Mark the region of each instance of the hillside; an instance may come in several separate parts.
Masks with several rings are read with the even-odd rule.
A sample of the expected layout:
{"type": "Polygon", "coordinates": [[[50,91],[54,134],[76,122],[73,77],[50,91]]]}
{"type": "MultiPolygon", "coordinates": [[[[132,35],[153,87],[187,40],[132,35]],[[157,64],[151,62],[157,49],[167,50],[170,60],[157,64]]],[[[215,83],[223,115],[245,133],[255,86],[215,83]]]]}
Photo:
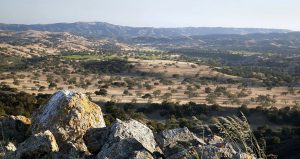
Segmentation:
{"type": "MultiPolygon", "coordinates": [[[[222,134],[218,134],[221,138],[215,137],[215,119],[227,119],[227,116],[241,116],[241,111],[247,117],[256,138],[267,154],[273,154],[281,158],[289,158],[299,155],[298,142],[290,142],[299,140],[300,84],[300,69],[299,56],[300,34],[296,32],[283,33],[231,34],[182,36],[170,37],[159,37],[99,38],[93,38],[69,32],[41,31],[34,30],[18,31],[11,31],[5,30],[0,32],[0,120],[8,132],[0,143],[4,146],[1,150],[15,152],[10,152],[14,159],[23,155],[28,158],[52,155],[56,157],[67,158],[63,151],[72,147],[76,149],[69,155],[82,156],[81,151],[93,153],[86,158],[95,157],[122,158],[129,158],[133,155],[143,158],[157,158],[157,153],[140,142],[126,138],[121,141],[117,141],[109,135],[117,126],[144,128],[143,137],[147,134],[163,135],[171,140],[186,137],[193,137],[190,132],[194,133],[200,139],[205,132],[205,140],[219,140],[216,142],[205,141],[205,144],[187,145],[194,142],[190,141],[173,145],[170,150],[162,143],[157,143],[161,148],[163,155],[169,158],[180,158],[184,155],[191,156],[205,156],[217,158],[225,153],[230,158],[243,158],[230,147],[231,142],[222,134]],[[85,93],[88,99],[100,105],[104,116],[94,120],[94,115],[98,116],[97,108],[79,93],[58,90],[67,90],[85,93]],[[31,134],[24,133],[22,128],[19,132],[14,131],[15,127],[19,127],[20,120],[26,120],[25,127],[31,134]],[[83,137],[89,126],[97,129],[88,134],[87,140],[83,137]],[[50,96],[57,91],[62,92],[57,94],[46,104],[50,96]],[[51,144],[51,149],[38,149],[45,145],[51,144]],[[126,148],[133,145],[139,148],[131,151],[126,148]],[[286,144],[294,148],[286,150],[286,144]],[[121,151],[126,154],[115,153],[111,151],[121,151]],[[102,129],[104,121],[107,126],[102,129]]],[[[135,139],[140,139],[141,135],[136,133],[139,129],[125,129],[124,133],[131,133],[135,139]]],[[[250,152],[245,154],[254,154],[250,152]]]]}
{"type": "Polygon", "coordinates": [[[96,52],[100,50],[105,50],[113,48],[114,49],[133,49],[126,44],[122,44],[117,42],[117,41],[106,39],[97,40],[86,38],[82,36],[75,35],[71,33],[67,32],[56,32],[42,31],[29,30],[25,31],[0,31],[0,55],[2,54],[11,56],[20,57],[44,56],[47,55],[56,55],[61,54],[67,52],[96,52]]]}
{"type": "Polygon", "coordinates": [[[204,35],[184,37],[159,38],[151,37],[139,37],[123,40],[133,44],[137,44],[145,46],[155,46],[161,48],[174,50],[173,49],[183,48],[214,49],[225,50],[244,51],[264,53],[289,54],[300,54],[300,32],[290,32],[288,33],[280,33],[258,34],[260,33],[252,34],[240,35],[236,34],[224,35],[204,35]]]}
{"type": "Polygon", "coordinates": [[[31,30],[43,31],[58,32],[69,32],[87,37],[93,37],[97,38],[108,37],[112,37],[127,38],[144,36],[149,37],[166,37],[189,36],[203,35],[218,34],[240,34],[263,33],[284,33],[289,32],[289,30],[277,29],[272,29],[250,28],[233,28],[211,27],[194,27],[172,28],[164,28],[142,27],[132,27],[116,25],[111,24],[102,22],[95,22],[91,23],[87,22],[78,22],[76,23],[67,23],[45,24],[28,25],[18,24],[0,24],[0,30],[24,31],[31,30]]]}
{"type": "MultiPolygon", "coordinates": [[[[96,53],[102,52],[105,50],[114,53],[120,53],[120,50],[126,51],[131,50],[159,50],[179,52],[181,54],[185,54],[186,49],[203,50],[216,50],[240,52],[241,51],[259,54],[269,54],[267,53],[286,55],[300,54],[300,32],[279,33],[255,34],[237,35],[239,34],[211,35],[185,36],[167,37],[149,37],[145,36],[128,38],[120,38],[116,39],[110,38],[106,38],[96,39],[78,35],[68,32],[54,32],[44,31],[28,30],[26,31],[0,31],[0,50],[1,54],[25,57],[49,55],[56,55],[68,52],[83,52],[96,53]]],[[[181,34],[180,32],[176,31],[175,34],[181,34]]]]}

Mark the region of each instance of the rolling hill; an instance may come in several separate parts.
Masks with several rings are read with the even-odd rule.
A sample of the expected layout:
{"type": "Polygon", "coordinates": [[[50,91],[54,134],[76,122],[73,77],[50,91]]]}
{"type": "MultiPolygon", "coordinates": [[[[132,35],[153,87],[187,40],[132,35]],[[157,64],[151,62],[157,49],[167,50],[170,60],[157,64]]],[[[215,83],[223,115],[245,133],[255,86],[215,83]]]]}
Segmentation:
{"type": "Polygon", "coordinates": [[[33,30],[39,31],[62,32],[69,32],[74,34],[83,36],[88,37],[98,38],[107,37],[121,38],[144,37],[156,37],[160,38],[165,37],[192,36],[202,35],[221,34],[242,34],[265,33],[284,33],[289,32],[289,30],[279,29],[272,29],[250,28],[233,28],[211,27],[193,27],[171,28],[164,28],[142,27],[132,27],[116,25],[111,24],[103,22],[77,22],[75,23],[66,23],[44,24],[27,25],[21,24],[0,24],[0,30],[22,31],[33,30]]]}

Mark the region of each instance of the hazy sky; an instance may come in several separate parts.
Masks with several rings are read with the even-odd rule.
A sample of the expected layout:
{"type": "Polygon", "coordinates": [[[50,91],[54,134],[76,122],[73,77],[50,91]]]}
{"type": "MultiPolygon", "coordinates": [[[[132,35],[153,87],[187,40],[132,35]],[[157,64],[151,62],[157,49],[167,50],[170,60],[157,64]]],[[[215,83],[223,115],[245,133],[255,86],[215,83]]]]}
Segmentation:
{"type": "Polygon", "coordinates": [[[76,22],[80,21],[91,22],[98,21],[121,25],[134,26],[172,27],[197,26],[211,26],[234,27],[253,27],[276,28],[283,28],[295,30],[300,30],[300,0],[0,0],[0,23],[22,23],[27,24],[67,22],[76,22]]]}

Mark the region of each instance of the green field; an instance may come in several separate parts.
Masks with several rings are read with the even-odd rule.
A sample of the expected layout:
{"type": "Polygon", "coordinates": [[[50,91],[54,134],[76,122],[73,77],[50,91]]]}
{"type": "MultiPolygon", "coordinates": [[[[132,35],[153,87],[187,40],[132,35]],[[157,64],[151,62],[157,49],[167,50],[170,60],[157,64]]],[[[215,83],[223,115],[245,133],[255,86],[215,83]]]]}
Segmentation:
{"type": "Polygon", "coordinates": [[[137,55],[139,56],[135,56],[133,57],[137,59],[148,60],[156,60],[161,59],[161,56],[155,55],[148,55],[150,56],[144,55],[137,55]]]}
{"type": "MultiPolygon", "coordinates": [[[[66,56],[62,56],[62,58],[73,60],[98,60],[96,59],[104,60],[108,60],[124,58],[128,58],[128,56],[115,55],[105,56],[86,55],[70,55],[66,56]]],[[[132,58],[147,60],[156,60],[161,58],[160,56],[152,55],[149,56],[145,55],[137,55],[139,56],[135,56],[132,58]]]]}
{"type": "Polygon", "coordinates": [[[67,56],[61,56],[66,59],[81,60],[97,60],[95,59],[108,60],[122,58],[123,56],[114,55],[108,56],[98,56],[90,55],[92,56],[88,55],[71,55],[67,56]]]}
{"type": "Polygon", "coordinates": [[[260,55],[264,53],[257,52],[243,51],[228,51],[232,54],[235,54],[247,56],[258,55],[260,55]]]}

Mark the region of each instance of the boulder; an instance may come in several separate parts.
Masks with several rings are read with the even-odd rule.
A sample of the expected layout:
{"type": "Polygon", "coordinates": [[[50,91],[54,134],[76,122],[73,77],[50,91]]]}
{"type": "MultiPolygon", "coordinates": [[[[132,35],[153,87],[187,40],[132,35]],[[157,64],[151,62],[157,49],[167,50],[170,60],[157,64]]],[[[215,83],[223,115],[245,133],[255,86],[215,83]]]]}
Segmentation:
{"type": "Polygon", "coordinates": [[[84,95],[80,93],[69,91],[62,90],[55,93],[50,99],[47,104],[41,107],[38,111],[34,113],[32,120],[32,124],[31,129],[33,133],[41,132],[47,130],[51,131],[55,137],[61,150],[67,152],[71,150],[86,152],[87,150],[85,143],[84,145],[83,136],[89,128],[98,128],[105,127],[105,123],[102,112],[100,107],[94,103],[93,103],[84,95]]]}
{"type": "MultiPolygon", "coordinates": [[[[154,138],[153,132],[148,127],[141,123],[137,121],[132,119],[128,121],[122,121],[117,119],[115,123],[110,127],[110,132],[108,137],[105,143],[102,147],[100,152],[98,153],[97,158],[100,159],[108,158],[112,159],[123,158],[133,158],[133,156],[138,156],[143,155],[138,153],[138,151],[149,152],[149,154],[142,153],[145,155],[153,154],[161,151],[158,146],[154,138]]],[[[102,144],[105,141],[101,141],[102,144]]]]}
{"type": "Polygon", "coordinates": [[[4,158],[9,159],[13,159],[11,158],[18,159],[37,159],[43,157],[43,156],[53,152],[58,152],[59,149],[54,136],[53,135],[48,129],[47,131],[40,133],[34,135],[30,137],[20,144],[15,152],[4,157],[4,158]]]}
{"type": "Polygon", "coordinates": [[[23,142],[27,137],[27,132],[30,126],[31,122],[31,120],[30,119],[23,116],[15,116],[12,115],[8,116],[1,116],[0,119],[1,128],[2,132],[0,133],[0,137],[1,139],[12,140],[16,141],[18,143],[23,142]]]}

